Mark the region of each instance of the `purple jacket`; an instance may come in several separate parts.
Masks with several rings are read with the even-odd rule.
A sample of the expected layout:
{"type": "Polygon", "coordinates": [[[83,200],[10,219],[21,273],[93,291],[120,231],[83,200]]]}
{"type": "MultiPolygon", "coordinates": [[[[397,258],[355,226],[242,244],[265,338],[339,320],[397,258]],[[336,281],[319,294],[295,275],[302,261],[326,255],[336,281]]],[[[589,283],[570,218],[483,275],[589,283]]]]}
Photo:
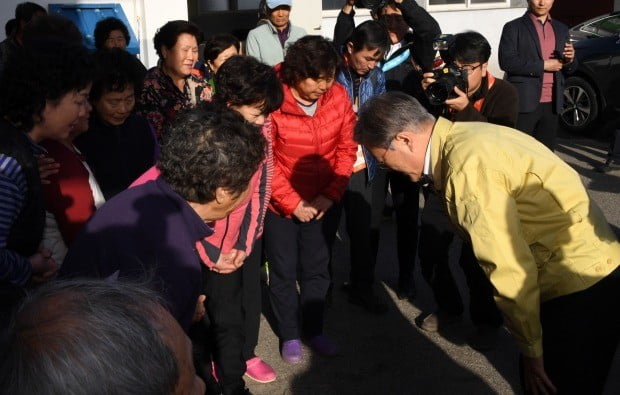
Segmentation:
{"type": "Polygon", "coordinates": [[[152,287],[160,292],[172,314],[186,331],[191,325],[196,303],[202,288],[202,264],[195,247],[196,243],[212,233],[212,229],[206,225],[185,200],[172,190],[168,184],[161,178],[121,192],[100,208],[77,237],[69,251],[61,269],[61,276],[72,277],[124,278],[130,280],[150,283],[152,287]]]}

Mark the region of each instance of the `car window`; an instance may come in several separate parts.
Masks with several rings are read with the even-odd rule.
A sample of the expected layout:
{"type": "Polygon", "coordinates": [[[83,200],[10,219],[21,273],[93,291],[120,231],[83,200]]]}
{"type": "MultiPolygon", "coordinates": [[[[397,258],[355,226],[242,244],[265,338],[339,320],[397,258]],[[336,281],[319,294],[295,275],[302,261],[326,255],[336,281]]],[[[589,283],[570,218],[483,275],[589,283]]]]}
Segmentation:
{"type": "Polygon", "coordinates": [[[598,34],[601,36],[608,36],[617,35],[620,31],[620,15],[616,15],[618,16],[613,16],[605,19],[600,22],[598,29],[598,34]]]}
{"type": "Polygon", "coordinates": [[[620,15],[615,15],[607,18],[604,18],[587,25],[583,26],[580,30],[589,33],[593,34],[600,37],[605,37],[609,36],[616,35],[620,32],[620,15]]]}

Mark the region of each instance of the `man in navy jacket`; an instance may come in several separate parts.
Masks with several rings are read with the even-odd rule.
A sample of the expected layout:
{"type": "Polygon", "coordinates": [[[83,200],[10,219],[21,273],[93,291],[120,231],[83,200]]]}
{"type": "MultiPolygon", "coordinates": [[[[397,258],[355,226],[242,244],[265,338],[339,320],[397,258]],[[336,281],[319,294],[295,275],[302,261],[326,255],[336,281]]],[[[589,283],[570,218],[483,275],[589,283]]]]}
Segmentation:
{"type": "Polygon", "coordinates": [[[528,11],[521,17],[509,22],[504,26],[499,46],[499,65],[506,73],[506,79],[516,87],[519,95],[519,114],[517,125],[518,129],[531,135],[553,151],[555,144],[558,116],[563,107],[563,92],[565,75],[575,72],[577,65],[573,46],[569,41],[568,28],[560,22],[551,18],[550,13],[554,0],[528,0],[528,11]]]}

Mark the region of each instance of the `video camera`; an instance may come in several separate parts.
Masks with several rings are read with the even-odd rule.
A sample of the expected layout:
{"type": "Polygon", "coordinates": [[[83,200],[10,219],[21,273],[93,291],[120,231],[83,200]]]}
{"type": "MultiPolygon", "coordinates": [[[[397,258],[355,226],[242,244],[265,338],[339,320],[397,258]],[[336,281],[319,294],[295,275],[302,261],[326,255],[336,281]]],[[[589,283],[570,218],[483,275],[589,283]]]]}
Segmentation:
{"type": "Polygon", "coordinates": [[[355,3],[355,7],[360,8],[366,8],[371,10],[374,12],[376,12],[388,4],[389,0],[356,0],[355,3]]]}
{"type": "Polygon", "coordinates": [[[462,92],[467,92],[468,88],[468,78],[467,71],[460,68],[454,64],[454,60],[450,55],[448,50],[453,40],[453,36],[449,34],[441,34],[433,43],[433,49],[440,52],[441,59],[443,60],[444,65],[437,69],[433,70],[433,77],[436,81],[428,86],[426,90],[426,94],[429,100],[432,105],[443,105],[446,100],[457,96],[454,91],[454,87],[458,87],[462,92]]]}

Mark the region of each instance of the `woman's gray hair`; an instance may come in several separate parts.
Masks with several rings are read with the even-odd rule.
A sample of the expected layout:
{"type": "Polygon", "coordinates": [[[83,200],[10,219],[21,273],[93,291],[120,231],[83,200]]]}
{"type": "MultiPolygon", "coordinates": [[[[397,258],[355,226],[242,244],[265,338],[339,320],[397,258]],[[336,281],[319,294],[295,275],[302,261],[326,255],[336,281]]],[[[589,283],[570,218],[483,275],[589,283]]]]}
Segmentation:
{"type": "Polygon", "coordinates": [[[173,352],[162,340],[160,315],[165,311],[157,294],[139,285],[99,280],[50,281],[25,299],[12,318],[7,332],[3,334],[0,353],[3,357],[0,363],[0,393],[16,395],[25,394],[132,394],[167,395],[173,393],[179,378],[178,362],[173,352]]]}
{"type": "Polygon", "coordinates": [[[397,134],[405,130],[421,132],[426,124],[435,122],[435,118],[413,97],[401,92],[389,92],[369,99],[361,108],[355,130],[355,141],[367,147],[388,148],[397,134]]]}

